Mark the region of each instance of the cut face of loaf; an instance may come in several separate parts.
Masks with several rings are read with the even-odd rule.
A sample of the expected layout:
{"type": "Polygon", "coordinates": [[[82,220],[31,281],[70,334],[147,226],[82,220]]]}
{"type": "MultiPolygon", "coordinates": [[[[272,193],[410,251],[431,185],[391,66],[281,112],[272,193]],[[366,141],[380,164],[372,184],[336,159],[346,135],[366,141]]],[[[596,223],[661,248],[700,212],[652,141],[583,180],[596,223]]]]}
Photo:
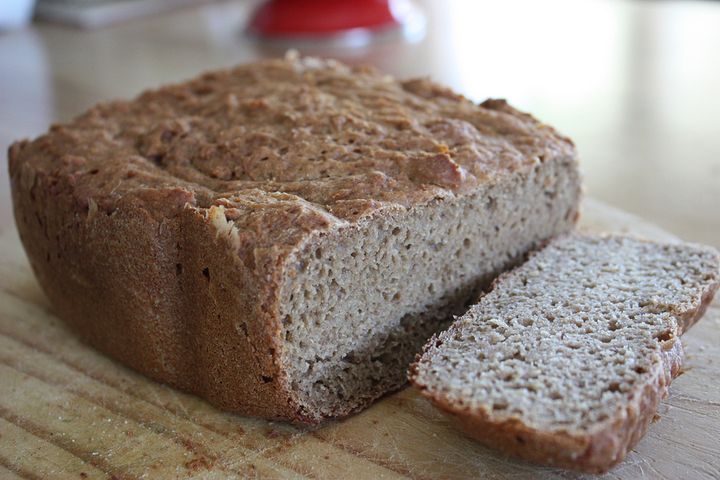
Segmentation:
{"type": "Polygon", "coordinates": [[[562,165],[540,169],[465,197],[435,201],[408,211],[392,211],[369,222],[312,240],[288,259],[289,273],[281,291],[280,315],[282,320],[283,362],[294,393],[307,415],[329,417],[347,414],[385,393],[405,384],[408,365],[432,334],[447,326],[453,314],[463,314],[469,301],[499,273],[516,264],[539,241],[571,227],[575,194],[562,165]],[[540,201],[548,179],[561,180],[564,199],[551,203],[540,201]]]}
{"type": "Polygon", "coordinates": [[[289,57],[208,73],[190,81],[146,92],[134,100],[102,104],[34,140],[15,143],[8,154],[16,223],[32,267],[58,315],[89,344],[150,377],[204,397],[216,406],[249,415],[309,423],[354,412],[406,381],[404,373],[415,352],[475,295],[476,290],[546,239],[571,229],[577,218],[581,185],[573,143],[537,120],[496,99],[476,104],[428,80],[399,81],[366,67],[349,67],[333,61],[289,57]]]}
{"type": "Polygon", "coordinates": [[[679,373],[683,352],[679,336],[701,316],[718,286],[720,263],[716,250],[693,245],[661,244],[620,237],[597,237],[569,235],[556,240],[530,258],[528,262],[497,279],[492,290],[442,334],[430,341],[409,374],[413,384],[438,406],[461,418],[466,431],[486,445],[530,461],[591,472],[604,472],[624,458],[628,450],[642,437],[673,377],[679,373]]]}

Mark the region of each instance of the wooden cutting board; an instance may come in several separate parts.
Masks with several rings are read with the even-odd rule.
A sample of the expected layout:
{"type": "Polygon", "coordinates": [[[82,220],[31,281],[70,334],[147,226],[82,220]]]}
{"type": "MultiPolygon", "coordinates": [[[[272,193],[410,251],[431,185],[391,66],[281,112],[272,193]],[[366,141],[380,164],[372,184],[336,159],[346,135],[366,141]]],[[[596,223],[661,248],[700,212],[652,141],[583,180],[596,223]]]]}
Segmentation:
{"type": "MultiPolygon", "coordinates": [[[[453,428],[450,420],[409,388],[387,397],[359,415],[309,431],[217,411],[199,399],[149,381],[78,342],[55,316],[32,274],[14,230],[0,237],[0,478],[242,478],[249,477],[272,478],[498,478],[577,478],[575,474],[514,461],[473,443],[453,428]]],[[[670,395],[660,406],[660,418],[624,462],[608,474],[607,478],[651,478],[720,479],[720,306],[717,301],[708,310],[706,317],[683,338],[687,353],[686,372],[673,383],[670,395]]],[[[671,235],[637,218],[588,199],[581,228],[610,231],[626,231],[652,238],[674,240],[671,235]]]]}

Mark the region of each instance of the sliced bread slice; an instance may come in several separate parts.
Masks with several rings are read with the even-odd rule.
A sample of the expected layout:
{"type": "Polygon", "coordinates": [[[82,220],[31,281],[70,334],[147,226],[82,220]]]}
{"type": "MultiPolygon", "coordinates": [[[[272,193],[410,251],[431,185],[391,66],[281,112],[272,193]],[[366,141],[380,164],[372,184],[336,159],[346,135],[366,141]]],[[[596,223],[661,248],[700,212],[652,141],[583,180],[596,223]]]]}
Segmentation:
{"type": "Polygon", "coordinates": [[[672,380],[679,373],[684,352],[678,337],[702,315],[718,286],[720,263],[717,251],[697,245],[656,243],[618,236],[586,236],[575,234],[556,239],[518,268],[497,278],[491,291],[443,333],[430,340],[410,371],[410,381],[427,397],[439,407],[457,416],[468,433],[485,445],[533,462],[596,473],[604,472],[622,460],[630,448],[643,436],[672,380]]]}

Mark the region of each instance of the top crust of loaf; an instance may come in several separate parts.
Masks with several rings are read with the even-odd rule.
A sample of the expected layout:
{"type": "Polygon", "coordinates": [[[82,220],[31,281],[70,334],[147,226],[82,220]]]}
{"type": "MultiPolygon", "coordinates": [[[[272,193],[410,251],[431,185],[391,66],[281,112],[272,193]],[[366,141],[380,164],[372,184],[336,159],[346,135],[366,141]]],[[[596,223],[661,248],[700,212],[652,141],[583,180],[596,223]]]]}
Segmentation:
{"type": "Polygon", "coordinates": [[[187,205],[216,217],[221,231],[227,221],[245,234],[235,239],[238,246],[251,244],[259,248],[297,244],[311,232],[326,230],[354,221],[386,207],[404,207],[459,193],[519,170],[527,170],[551,157],[575,157],[573,144],[551,128],[495,99],[478,105],[426,79],[400,81],[367,67],[348,67],[336,61],[289,56],[285,59],[264,61],[227,70],[208,73],[190,81],[145,92],[133,101],[117,101],[98,105],[67,124],[53,126],[48,133],[35,140],[15,143],[10,150],[10,170],[15,173],[26,166],[22,177],[31,189],[36,173],[67,180],[56,188],[70,188],[80,211],[112,213],[121,201],[142,206],[158,218],[171,216],[187,205]]]}

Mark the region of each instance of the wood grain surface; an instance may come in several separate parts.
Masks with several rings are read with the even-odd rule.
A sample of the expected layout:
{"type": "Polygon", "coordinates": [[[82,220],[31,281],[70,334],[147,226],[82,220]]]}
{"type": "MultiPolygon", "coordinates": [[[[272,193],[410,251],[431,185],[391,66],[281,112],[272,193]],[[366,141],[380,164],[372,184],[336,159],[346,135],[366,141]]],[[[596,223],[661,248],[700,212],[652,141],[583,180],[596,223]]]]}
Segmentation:
{"type": "MultiPolygon", "coordinates": [[[[219,412],[199,399],[149,381],[78,342],[55,316],[33,275],[14,230],[0,236],[0,479],[9,478],[117,478],[381,478],[446,479],[471,478],[512,479],[535,478],[582,478],[576,474],[517,462],[473,443],[453,428],[452,421],[409,388],[384,398],[362,414],[310,430],[219,412]]],[[[709,309],[705,318],[684,337],[687,355],[685,373],[676,380],[646,438],[606,477],[622,479],[657,478],[720,479],[720,307],[716,301],[709,309]]],[[[633,232],[644,237],[673,240],[672,236],[635,217],[590,200],[586,201],[581,229],[633,232]]]]}

